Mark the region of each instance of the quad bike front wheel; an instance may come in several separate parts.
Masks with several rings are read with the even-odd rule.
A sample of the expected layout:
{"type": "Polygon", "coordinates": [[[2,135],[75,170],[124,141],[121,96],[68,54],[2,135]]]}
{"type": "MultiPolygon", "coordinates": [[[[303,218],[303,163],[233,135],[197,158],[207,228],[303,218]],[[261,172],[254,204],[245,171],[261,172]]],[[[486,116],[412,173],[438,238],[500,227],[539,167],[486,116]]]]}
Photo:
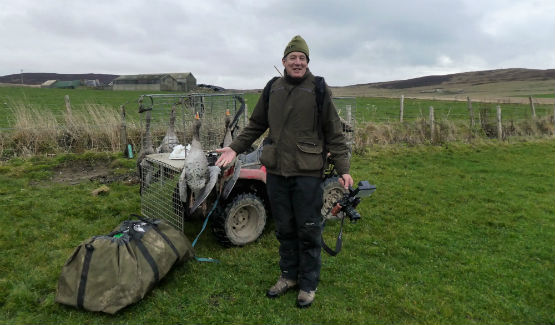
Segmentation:
{"type": "Polygon", "coordinates": [[[331,215],[331,210],[334,206],[336,202],[343,198],[344,194],[348,192],[339,182],[337,177],[330,177],[325,180],[323,184],[323,203],[321,211],[324,220],[332,220],[341,218],[343,216],[343,212],[339,212],[336,216],[331,215]]]}
{"type": "Polygon", "coordinates": [[[215,236],[222,245],[227,247],[232,246],[243,246],[256,240],[261,236],[265,227],[267,213],[263,201],[257,195],[250,193],[244,193],[238,195],[223,206],[219,207],[215,212],[215,217],[212,223],[212,229],[215,236]]]}

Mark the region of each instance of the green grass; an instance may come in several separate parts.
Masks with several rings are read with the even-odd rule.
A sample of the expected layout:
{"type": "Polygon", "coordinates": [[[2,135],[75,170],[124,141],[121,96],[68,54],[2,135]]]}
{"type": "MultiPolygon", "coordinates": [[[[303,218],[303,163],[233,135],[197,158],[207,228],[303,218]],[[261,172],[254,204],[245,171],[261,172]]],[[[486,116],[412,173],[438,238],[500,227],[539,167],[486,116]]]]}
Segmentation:
{"type": "MultiPolygon", "coordinates": [[[[120,105],[125,105],[127,113],[136,118],[138,115],[138,100],[141,95],[155,93],[165,93],[163,92],[127,91],[97,90],[84,88],[72,89],[29,88],[19,87],[0,87],[0,107],[5,111],[9,112],[9,109],[21,105],[50,111],[56,116],[61,116],[66,109],[64,96],[68,94],[73,111],[80,111],[91,105],[99,105],[112,108],[119,113],[120,105]]],[[[11,125],[11,113],[3,116],[0,120],[0,127],[6,127],[11,125]]]]}
{"type": "MultiPolygon", "coordinates": [[[[553,98],[555,97],[555,93],[551,92],[553,93],[541,94],[537,94],[531,95],[535,98],[553,98]]],[[[517,96],[520,97],[529,97],[529,95],[524,95],[522,96],[517,96]]]]}
{"type": "MultiPolygon", "coordinates": [[[[54,302],[57,279],[62,266],[76,245],[93,235],[106,234],[131,214],[140,211],[139,186],[111,183],[109,195],[94,197],[89,193],[100,184],[86,181],[76,185],[52,184],[50,180],[58,165],[87,161],[103,160],[123,170],[132,170],[134,162],[103,153],[53,158],[13,159],[0,166],[0,324],[40,323],[45,324],[146,324],[159,323],[324,324],[554,324],[555,254],[554,164],[555,144],[551,139],[532,142],[408,147],[404,146],[374,147],[368,154],[353,156],[352,173],[356,181],[366,178],[379,189],[358,206],[363,219],[356,224],[346,224],[343,250],[336,258],[324,255],[321,281],[314,305],[305,311],[294,308],[295,294],[291,292],[275,300],[266,299],[263,294],[279,275],[277,264],[277,245],[271,224],[258,242],[242,248],[221,249],[209,231],[202,235],[197,246],[198,256],[218,258],[221,264],[189,262],[174,269],[144,299],[113,316],[77,310],[54,302]]],[[[200,220],[188,224],[186,234],[192,240],[202,226],[200,220]]],[[[327,224],[325,236],[329,243],[338,230],[337,224],[327,224]]]]}
{"type": "MultiPolygon", "coordinates": [[[[357,109],[354,116],[358,122],[394,122],[399,121],[400,111],[400,98],[364,97],[356,97],[353,103],[338,99],[335,102],[341,116],[345,117],[344,113],[345,105],[350,104],[357,109]]],[[[466,101],[432,100],[404,98],[404,121],[413,121],[420,118],[429,119],[429,107],[433,106],[436,120],[444,119],[447,120],[469,120],[469,113],[466,101]]],[[[481,111],[486,112],[491,120],[495,120],[496,116],[496,106],[500,105],[502,109],[503,121],[531,119],[531,110],[529,104],[522,104],[506,102],[502,103],[489,103],[473,102],[472,105],[474,113],[475,121],[479,121],[481,111]]],[[[553,105],[544,105],[536,104],[535,107],[537,117],[549,116],[553,114],[553,105]]],[[[244,94],[251,113],[260,95],[261,94],[244,94]]]]}

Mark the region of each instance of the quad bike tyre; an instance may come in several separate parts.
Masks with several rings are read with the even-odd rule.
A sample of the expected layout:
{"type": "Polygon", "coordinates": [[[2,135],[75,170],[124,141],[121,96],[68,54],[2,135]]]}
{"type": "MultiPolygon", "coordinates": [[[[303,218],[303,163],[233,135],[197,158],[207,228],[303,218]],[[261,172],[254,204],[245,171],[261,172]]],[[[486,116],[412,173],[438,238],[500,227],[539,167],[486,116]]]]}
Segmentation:
{"type": "Polygon", "coordinates": [[[337,201],[343,198],[344,194],[348,192],[339,182],[337,177],[330,177],[325,180],[323,184],[323,203],[321,211],[323,217],[325,221],[330,220],[334,220],[339,219],[343,217],[343,212],[339,212],[336,216],[331,215],[331,210],[337,201]]]}
{"type": "Polygon", "coordinates": [[[223,206],[219,206],[215,212],[215,216],[212,223],[212,230],[219,243],[226,247],[235,246],[243,246],[257,240],[262,234],[266,225],[267,213],[263,201],[257,195],[250,193],[244,193],[236,196],[223,206]]]}

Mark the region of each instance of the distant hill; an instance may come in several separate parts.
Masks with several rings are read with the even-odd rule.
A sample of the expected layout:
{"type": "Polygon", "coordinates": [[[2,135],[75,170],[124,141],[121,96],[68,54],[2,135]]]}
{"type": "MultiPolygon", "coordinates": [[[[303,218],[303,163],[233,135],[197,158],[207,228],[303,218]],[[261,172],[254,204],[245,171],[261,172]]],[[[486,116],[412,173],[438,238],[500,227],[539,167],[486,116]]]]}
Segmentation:
{"type": "MultiPolygon", "coordinates": [[[[515,69],[505,69],[489,70],[442,75],[428,76],[404,80],[391,81],[365,84],[365,85],[377,88],[396,89],[403,89],[407,88],[437,86],[452,84],[469,84],[476,85],[508,81],[534,81],[551,80],[555,79],[555,69],[540,70],[534,69],[515,69]]],[[[360,84],[354,86],[361,86],[360,84]]]]}
{"type": "Polygon", "coordinates": [[[555,91],[555,69],[548,69],[544,70],[536,69],[511,68],[507,69],[488,70],[442,75],[425,76],[412,79],[360,84],[342,87],[331,87],[335,96],[397,97],[401,95],[414,98],[455,99],[465,100],[467,96],[475,99],[490,100],[508,99],[514,101],[518,98],[524,99],[529,96],[542,95],[539,97],[552,97],[545,102],[553,102],[553,95],[555,91]]]}
{"type": "Polygon", "coordinates": [[[0,76],[0,83],[18,84],[22,83],[21,79],[23,78],[23,84],[30,85],[39,85],[48,80],[68,81],[79,80],[93,80],[98,79],[100,83],[104,85],[109,83],[119,75],[87,73],[89,74],[69,74],[47,73],[24,73],[22,74],[15,74],[3,76],[0,76]]]}

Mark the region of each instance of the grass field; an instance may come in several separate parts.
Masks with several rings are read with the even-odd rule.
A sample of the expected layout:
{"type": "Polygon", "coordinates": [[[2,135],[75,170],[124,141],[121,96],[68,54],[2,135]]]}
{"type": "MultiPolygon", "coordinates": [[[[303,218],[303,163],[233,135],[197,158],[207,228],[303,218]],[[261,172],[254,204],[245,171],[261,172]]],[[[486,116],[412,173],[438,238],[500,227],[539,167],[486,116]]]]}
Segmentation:
{"type": "MultiPolygon", "coordinates": [[[[38,323],[43,324],[149,324],[156,323],[215,324],[502,324],[555,324],[555,251],[554,164],[555,146],[552,138],[533,142],[462,144],[435,146],[377,146],[364,155],[353,156],[351,172],[356,181],[366,179],[377,186],[378,190],[358,207],[363,219],[358,224],[346,224],[343,251],[336,257],[324,256],[321,281],[314,305],[305,311],[294,308],[295,294],[289,293],[275,300],[264,298],[264,292],[278,277],[277,245],[271,224],[259,241],[242,248],[222,249],[208,231],[202,235],[197,246],[198,256],[219,258],[220,264],[191,262],[176,268],[141,301],[113,316],[77,310],[54,302],[57,279],[63,264],[75,246],[93,235],[106,234],[128,216],[141,210],[138,186],[121,182],[109,183],[110,193],[93,197],[90,193],[100,183],[87,181],[72,184],[52,182],[67,166],[105,166],[124,174],[134,169],[134,162],[108,154],[65,155],[52,158],[13,159],[0,164],[0,324],[38,323]]],[[[192,240],[201,227],[201,220],[190,223],[186,233],[192,240]]],[[[327,224],[325,238],[330,242],[338,229],[337,224],[327,224]]]]}

